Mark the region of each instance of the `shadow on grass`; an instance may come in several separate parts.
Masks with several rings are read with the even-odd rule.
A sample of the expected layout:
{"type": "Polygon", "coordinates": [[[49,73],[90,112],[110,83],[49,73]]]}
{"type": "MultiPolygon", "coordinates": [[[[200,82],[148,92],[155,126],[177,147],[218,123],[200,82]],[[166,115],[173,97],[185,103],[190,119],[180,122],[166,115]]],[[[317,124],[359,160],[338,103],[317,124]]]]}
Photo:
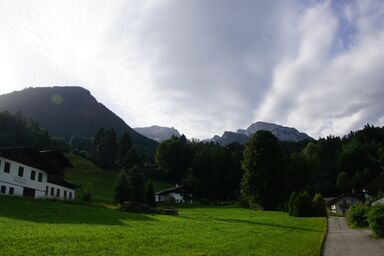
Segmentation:
{"type": "Polygon", "coordinates": [[[219,221],[231,223],[239,223],[253,225],[266,226],[278,228],[287,229],[297,230],[311,232],[315,232],[322,233],[322,230],[313,229],[294,226],[277,224],[269,223],[265,223],[261,222],[244,220],[234,219],[224,219],[214,218],[214,220],[219,221]]]}
{"type": "Polygon", "coordinates": [[[135,221],[157,221],[150,216],[143,214],[129,213],[107,208],[102,206],[85,205],[68,203],[56,201],[39,200],[20,198],[0,197],[0,217],[4,217],[38,223],[65,224],[85,224],[108,225],[130,225],[124,222],[135,221]]]}
{"type": "Polygon", "coordinates": [[[210,217],[206,218],[198,218],[183,216],[179,216],[179,218],[183,218],[188,219],[199,221],[216,221],[230,223],[235,223],[251,225],[262,226],[272,227],[276,228],[285,229],[297,230],[311,232],[315,232],[322,233],[323,231],[318,229],[314,229],[301,227],[286,225],[270,223],[254,221],[245,220],[237,219],[233,219],[213,218],[210,217]]]}

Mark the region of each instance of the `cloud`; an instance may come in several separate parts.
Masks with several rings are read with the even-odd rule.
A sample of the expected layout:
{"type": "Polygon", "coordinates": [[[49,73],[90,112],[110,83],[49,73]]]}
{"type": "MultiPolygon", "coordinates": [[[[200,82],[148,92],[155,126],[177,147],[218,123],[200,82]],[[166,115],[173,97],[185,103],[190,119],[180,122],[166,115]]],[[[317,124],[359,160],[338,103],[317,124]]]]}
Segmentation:
{"type": "Polygon", "coordinates": [[[362,127],[366,122],[380,124],[384,118],[382,98],[384,94],[383,73],[384,5],[379,1],[230,1],[206,0],[186,1],[167,0],[129,1],[106,1],[4,1],[0,3],[0,34],[5,40],[0,40],[0,67],[6,75],[2,76],[0,92],[6,92],[29,86],[81,85],[89,89],[99,100],[121,116],[131,127],[156,124],[175,127],[190,137],[204,138],[230,130],[242,129],[258,119],[296,127],[316,137],[331,134],[341,135],[351,130],[362,127]]]}

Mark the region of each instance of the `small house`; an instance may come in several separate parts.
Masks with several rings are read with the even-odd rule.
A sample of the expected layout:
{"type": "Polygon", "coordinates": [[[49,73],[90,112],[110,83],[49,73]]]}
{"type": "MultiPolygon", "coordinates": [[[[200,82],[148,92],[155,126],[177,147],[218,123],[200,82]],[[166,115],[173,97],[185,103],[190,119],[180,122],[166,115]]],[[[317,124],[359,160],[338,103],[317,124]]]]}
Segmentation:
{"type": "Polygon", "coordinates": [[[75,189],[77,186],[64,181],[64,177],[65,169],[74,167],[69,161],[61,152],[52,150],[44,151],[40,151],[34,148],[28,147],[15,147],[11,148],[0,148],[0,195],[23,196],[33,198],[47,198],[67,200],[74,200],[75,196],[75,189]]]}
{"type": "Polygon", "coordinates": [[[382,198],[377,200],[372,203],[373,206],[380,205],[384,205],[384,197],[382,198]]]}
{"type": "Polygon", "coordinates": [[[191,203],[193,202],[192,197],[192,195],[185,186],[181,185],[182,186],[176,185],[175,187],[169,188],[155,193],[155,198],[156,202],[165,202],[186,203],[191,203]]]}
{"type": "Polygon", "coordinates": [[[384,191],[384,172],[383,172],[378,175],[372,180],[368,183],[364,189],[368,194],[375,194],[380,191],[384,191]]]}
{"type": "Polygon", "coordinates": [[[343,194],[335,198],[330,199],[326,201],[327,206],[328,210],[332,213],[342,214],[344,215],[351,205],[356,204],[363,204],[364,202],[364,195],[357,193],[351,193],[347,194],[343,194]]]}

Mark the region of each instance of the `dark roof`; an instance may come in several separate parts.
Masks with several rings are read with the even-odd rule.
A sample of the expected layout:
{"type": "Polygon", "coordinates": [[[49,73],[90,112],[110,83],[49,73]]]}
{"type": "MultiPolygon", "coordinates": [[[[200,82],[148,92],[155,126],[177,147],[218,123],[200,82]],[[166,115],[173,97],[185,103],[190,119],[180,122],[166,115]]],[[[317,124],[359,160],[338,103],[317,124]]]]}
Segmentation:
{"type": "Polygon", "coordinates": [[[184,190],[182,189],[186,186],[182,185],[179,185],[181,186],[177,186],[163,190],[156,192],[155,195],[168,194],[172,192],[176,192],[180,190],[184,190]]]}
{"type": "Polygon", "coordinates": [[[371,181],[366,187],[367,190],[379,190],[384,189],[384,172],[382,172],[371,181]]]}
{"type": "Polygon", "coordinates": [[[45,158],[45,159],[51,163],[56,163],[60,164],[63,168],[73,168],[73,166],[70,162],[61,152],[53,150],[47,150],[43,151],[40,151],[40,152],[45,158]]]}
{"type": "Polygon", "coordinates": [[[0,148],[0,156],[29,166],[38,169],[45,171],[49,174],[54,174],[59,172],[58,166],[63,167],[61,168],[73,167],[69,161],[65,157],[61,152],[55,151],[44,151],[40,152],[38,149],[31,147],[13,147],[11,148],[0,148]]]}
{"type": "Polygon", "coordinates": [[[80,186],[67,182],[63,181],[61,184],[62,186],[72,189],[76,189],[80,187],[80,186]]]}
{"type": "Polygon", "coordinates": [[[328,201],[326,201],[327,206],[328,205],[332,205],[334,204],[341,199],[345,197],[353,197],[363,202],[364,202],[364,194],[360,193],[346,193],[342,194],[335,198],[328,201]]]}

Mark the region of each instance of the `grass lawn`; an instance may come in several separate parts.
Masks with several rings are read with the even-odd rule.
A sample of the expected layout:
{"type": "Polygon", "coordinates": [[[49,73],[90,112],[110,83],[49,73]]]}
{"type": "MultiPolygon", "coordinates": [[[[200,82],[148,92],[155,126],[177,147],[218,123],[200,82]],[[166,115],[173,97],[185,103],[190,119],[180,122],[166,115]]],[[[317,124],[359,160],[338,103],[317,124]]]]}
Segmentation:
{"type": "Polygon", "coordinates": [[[59,202],[18,198],[0,197],[0,255],[133,255],[288,255],[320,255],[320,248],[326,225],[326,218],[294,218],[280,212],[264,212],[235,208],[202,208],[180,209],[180,216],[170,216],[127,213],[100,206],[79,205],[59,202]]]}
{"type": "MultiPolygon", "coordinates": [[[[68,169],[65,173],[65,180],[71,183],[78,185],[85,186],[88,184],[90,185],[92,195],[95,200],[100,201],[112,201],[113,197],[113,190],[116,184],[117,178],[121,170],[105,170],[100,168],[96,166],[90,161],[80,156],[73,154],[66,154],[66,156],[70,161],[74,167],[73,169],[68,169]]],[[[155,191],[157,191],[174,186],[168,183],[152,180],[155,191]]]]}

